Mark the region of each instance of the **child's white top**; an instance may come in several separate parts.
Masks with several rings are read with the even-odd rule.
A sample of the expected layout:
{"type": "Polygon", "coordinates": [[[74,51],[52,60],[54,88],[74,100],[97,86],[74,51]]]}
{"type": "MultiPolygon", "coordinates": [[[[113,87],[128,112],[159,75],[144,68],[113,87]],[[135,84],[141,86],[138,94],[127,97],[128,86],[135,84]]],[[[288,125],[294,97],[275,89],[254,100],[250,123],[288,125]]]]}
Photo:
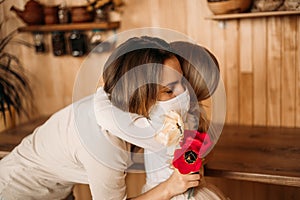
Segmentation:
{"type": "Polygon", "coordinates": [[[128,142],[136,145],[140,147],[144,148],[144,158],[146,174],[146,184],[151,188],[168,179],[173,172],[173,169],[170,168],[170,160],[172,157],[168,156],[167,152],[167,148],[158,142],[155,138],[155,133],[163,126],[164,119],[155,118],[155,120],[148,120],[138,115],[128,113],[123,111],[112,105],[112,104],[108,97],[103,88],[99,88],[95,94],[94,105],[94,111],[95,109],[97,123],[101,126],[105,127],[108,130],[113,134],[128,142]],[[101,113],[105,113],[105,118],[98,117],[97,112],[101,113]]]}

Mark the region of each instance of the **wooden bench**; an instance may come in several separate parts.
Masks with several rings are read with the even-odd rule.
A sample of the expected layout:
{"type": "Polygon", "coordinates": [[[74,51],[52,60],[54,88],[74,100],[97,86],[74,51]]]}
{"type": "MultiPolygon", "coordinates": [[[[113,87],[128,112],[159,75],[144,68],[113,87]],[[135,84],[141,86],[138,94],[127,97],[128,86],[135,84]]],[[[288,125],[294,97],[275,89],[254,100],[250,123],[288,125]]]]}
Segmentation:
{"type": "Polygon", "coordinates": [[[211,158],[206,166],[205,175],[213,177],[220,177],[238,180],[254,181],[257,182],[282,185],[300,187],[300,128],[282,128],[264,127],[232,126],[226,125],[224,128],[220,138],[212,153],[211,158]]]}
{"type": "Polygon", "coordinates": [[[16,127],[0,132],[0,159],[11,151],[16,145],[20,143],[23,138],[28,135],[38,126],[45,122],[49,117],[50,116],[43,116],[36,119],[31,120],[16,127]]]}
{"type": "MultiPolygon", "coordinates": [[[[294,128],[248,127],[250,126],[234,126],[226,125],[219,140],[212,153],[212,155],[205,167],[205,175],[212,177],[220,177],[238,180],[242,180],[283,185],[300,187],[300,129],[294,128]]],[[[14,148],[24,137],[32,132],[36,127],[44,122],[48,117],[45,116],[0,133],[0,156],[4,156],[14,148]]]]}

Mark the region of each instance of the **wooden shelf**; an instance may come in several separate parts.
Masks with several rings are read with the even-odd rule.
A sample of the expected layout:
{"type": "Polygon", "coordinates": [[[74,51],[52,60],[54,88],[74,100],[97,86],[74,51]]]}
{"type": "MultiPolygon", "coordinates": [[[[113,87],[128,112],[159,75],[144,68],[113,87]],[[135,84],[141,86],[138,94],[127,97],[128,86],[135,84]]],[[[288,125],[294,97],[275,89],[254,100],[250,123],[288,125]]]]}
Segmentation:
{"type": "Polygon", "coordinates": [[[281,16],[292,15],[300,15],[300,11],[274,11],[270,12],[262,12],[244,13],[226,14],[218,15],[214,15],[206,17],[205,18],[205,19],[216,20],[226,20],[237,19],[250,18],[267,17],[281,16]]]}
{"type": "Polygon", "coordinates": [[[120,27],[120,22],[111,22],[107,23],[103,22],[100,23],[91,22],[87,23],[81,23],[61,24],[41,25],[36,25],[26,26],[18,28],[18,31],[21,32],[44,32],[63,31],[82,30],[102,29],[108,30],[112,29],[116,29],[120,27]]]}

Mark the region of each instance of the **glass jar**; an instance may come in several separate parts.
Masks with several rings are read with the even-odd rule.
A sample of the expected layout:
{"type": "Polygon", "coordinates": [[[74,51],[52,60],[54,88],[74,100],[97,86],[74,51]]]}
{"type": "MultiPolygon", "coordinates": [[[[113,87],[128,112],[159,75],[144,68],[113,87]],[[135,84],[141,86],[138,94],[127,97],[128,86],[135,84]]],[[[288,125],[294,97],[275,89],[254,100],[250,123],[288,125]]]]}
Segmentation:
{"type": "Polygon", "coordinates": [[[116,44],[116,37],[111,37],[107,36],[109,35],[107,30],[96,29],[94,30],[93,30],[91,35],[89,39],[89,50],[94,53],[99,53],[108,52],[114,49],[116,44]]]}
{"type": "Polygon", "coordinates": [[[56,31],[52,33],[52,43],[53,53],[55,56],[59,56],[67,54],[66,53],[66,49],[65,36],[64,32],[56,31]]]}
{"type": "Polygon", "coordinates": [[[94,21],[97,22],[107,22],[108,20],[108,14],[107,9],[103,8],[97,8],[95,11],[95,16],[94,21]]]}
{"type": "Polygon", "coordinates": [[[79,31],[75,30],[73,30],[70,35],[69,38],[70,49],[72,56],[76,57],[83,56],[86,52],[87,48],[86,47],[86,35],[83,33],[79,31]]]}
{"type": "Polygon", "coordinates": [[[34,32],[33,35],[34,43],[35,47],[35,51],[38,53],[42,53],[46,51],[44,41],[44,35],[42,33],[38,32],[34,32]]]}
{"type": "Polygon", "coordinates": [[[70,11],[67,7],[65,2],[61,3],[59,7],[58,14],[59,23],[62,24],[70,23],[71,21],[71,15],[70,11]]]}
{"type": "Polygon", "coordinates": [[[93,32],[92,33],[89,39],[89,50],[94,52],[98,52],[100,51],[101,53],[101,49],[98,48],[101,48],[99,44],[101,44],[103,41],[102,31],[99,29],[95,29],[91,31],[93,32]]]}

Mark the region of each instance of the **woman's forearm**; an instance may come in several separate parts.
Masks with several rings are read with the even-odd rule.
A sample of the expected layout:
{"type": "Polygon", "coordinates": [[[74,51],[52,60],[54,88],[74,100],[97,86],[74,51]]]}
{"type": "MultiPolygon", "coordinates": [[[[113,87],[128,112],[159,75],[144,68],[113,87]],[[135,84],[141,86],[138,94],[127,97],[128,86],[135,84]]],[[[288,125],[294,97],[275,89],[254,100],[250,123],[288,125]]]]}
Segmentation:
{"type": "Polygon", "coordinates": [[[171,176],[166,180],[147,192],[142,194],[139,196],[130,199],[133,200],[146,200],[151,199],[164,200],[168,200],[175,196],[183,193],[189,188],[198,186],[200,181],[200,174],[180,174],[180,172],[176,169],[175,169],[171,176]]]}
{"type": "Polygon", "coordinates": [[[157,199],[158,200],[170,200],[173,196],[169,190],[167,186],[167,182],[164,182],[162,183],[148,191],[136,197],[130,198],[130,200],[153,200],[153,198],[157,199]]]}

